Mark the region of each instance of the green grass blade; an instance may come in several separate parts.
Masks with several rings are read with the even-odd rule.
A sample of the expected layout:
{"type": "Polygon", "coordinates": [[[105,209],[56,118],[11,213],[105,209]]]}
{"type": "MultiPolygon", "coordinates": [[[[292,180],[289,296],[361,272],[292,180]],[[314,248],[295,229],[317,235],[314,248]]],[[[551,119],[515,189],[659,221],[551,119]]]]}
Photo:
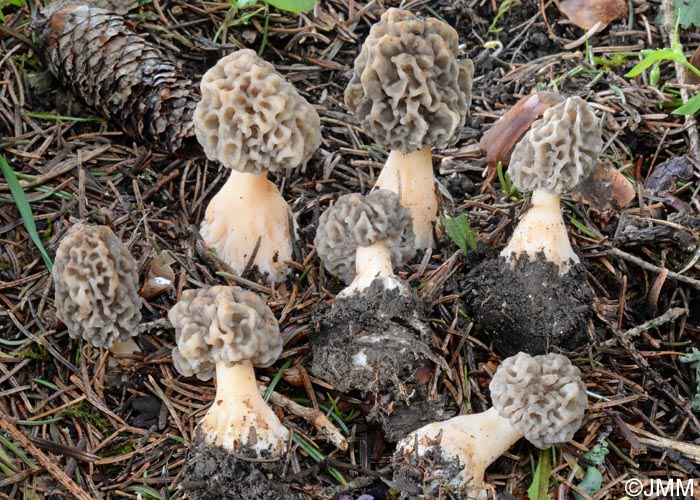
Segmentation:
{"type": "Polygon", "coordinates": [[[13,170],[2,155],[0,155],[0,169],[6,179],[12,195],[23,220],[30,237],[41,254],[44,261],[50,272],[52,268],[52,262],[45,249],[37,232],[32,211],[28,202],[25,194],[13,170]]]}
{"type": "Polygon", "coordinates": [[[313,9],[317,1],[318,0],[266,0],[266,3],[280,10],[291,12],[307,12],[313,9]]]}
{"type": "Polygon", "coordinates": [[[548,500],[547,492],[551,475],[551,457],[550,450],[548,447],[547,449],[541,450],[531,486],[527,489],[528,498],[531,500],[548,500]]]}

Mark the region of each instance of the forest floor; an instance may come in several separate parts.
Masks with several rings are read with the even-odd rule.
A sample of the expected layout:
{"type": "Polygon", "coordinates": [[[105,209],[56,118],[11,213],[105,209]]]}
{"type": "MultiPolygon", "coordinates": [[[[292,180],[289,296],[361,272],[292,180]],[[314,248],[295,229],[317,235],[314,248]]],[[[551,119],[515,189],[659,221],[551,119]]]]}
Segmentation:
{"type": "MultiPolygon", "coordinates": [[[[486,478],[501,499],[526,498],[538,463],[547,462],[552,471],[544,475],[548,498],[624,498],[627,480],[700,478],[700,356],[692,350],[700,344],[700,157],[696,119],[670,113],[700,86],[682,84],[674,63],[662,62],[659,75],[624,76],[642,57],[639,51],[670,46],[668,0],[630,0],[630,14],[576,45],[585,32],[568,21],[552,1],[442,0],[389,1],[319,0],[311,12],[298,14],[252,4],[239,10],[231,2],[154,0],[130,6],[124,14],[133,30],[173,58],[194,83],[222,56],[245,46],[258,50],[313,104],[321,119],[322,145],[306,165],[274,178],[291,207],[300,230],[292,276],[271,288],[253,275],[234,276],[201,244],[197,229],[209,200],[226,178],[226,169],[202,158],[184,160],[136,142],[52,79],[35,47],[30,24],[37,2],[0,1],[0,150],[26,194],[39,237],[52,259],[62,235],[76,221],[110,225],[137,259],[142,280],[157,260],[174,271],[173,287],[145,301],[137,341],[143,352],[108,363],[109,353],[70,338],[55,316],[52,277],[25,224],[6,177],[0,183],[0,499],[112,498],[174,499],[187,497],[181,483],[195,426],[214,398],[214,384],[180,376],[171,365],[175,334],[165,318],[183,290],[217,284],[234,284],[264,294],[280,323],[286,347],[277,364],[256,371],[259,381],[304,407],[325,412],[350,444],[341,452],[300,415],[277,408],[296,435],[286,473],[293,489],[312,498],[399,498],[391,477],[392,444],[366,417],[372,402],[360,393],[341,393],[309,371],[313,311],[330,303],[343,284],[323,271],[312,244],[320,213],[342,194],[370,191],[385,159],[345,107],[343,95],[362,42],[385,8],[400,6],[422,16],[439,17],[457,29],[463,54],[474,61],[473,100],[465,128],[454,147],[434,151],[435,172],[442,196],[440,213],[449,217],[465,215],[480,247],[503,248],[529,198],[504,186],[501,177],[485,183],[486,158],[477,144],[486,130],[521,98],[538,89],[579,96],[592,105],[603,124],[604,156],[634,186],[635,198],[622,208],[565,196],[564,211],[570,238],[582,261],[595,298],[586,344],[567,355],[580,369],[589,392],[589,404],[582,428],[571,441],[545,456],[523,439],[488,469],[486,478]],[[116,374],[126,375],[123,384],[105,383],[116,374]]],[[[487,385],[502,358],[465,311],[462,277],[479,260],[479,252],[465,253],[445,234],[433,250],[419,254],[398,272],[428,304],[435,351],[446,358],[449,367],[436,377],[435,391],[447,397],[453,413],[480,413],[491,406],[487,385]]],[[[688,58],[700,44],[698,30],[680,28],[679,39],[688,58]]]]}

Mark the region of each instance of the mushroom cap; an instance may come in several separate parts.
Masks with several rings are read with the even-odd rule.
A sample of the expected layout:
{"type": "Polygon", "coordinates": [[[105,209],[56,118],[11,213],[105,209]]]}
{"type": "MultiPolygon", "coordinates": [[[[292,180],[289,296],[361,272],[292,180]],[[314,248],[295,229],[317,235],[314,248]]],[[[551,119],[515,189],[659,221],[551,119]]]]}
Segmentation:
{"type": "Polygon", "coordinates": [[[501,417],[506,418],[529,441],[539,448],[544,449],[555,444],[569,441],[581,425],[587,404],[586,386],[581,379],[580,372],[565,356],[553,353],[534,356],[522,352],[504,360],[496,372],[490,384],[493,405],[501,417]]]}
{"type": "Polygon", "coordinates": [[[259,57],[251,49],[242,49],[222,58],[202,77],[201,88],[202,99],[197,105],[193,118],[197,138],[209,159],[218,161],[227,167],[245,173],[260,174],[264,168],[276,172],[286,168],[293,168],[306,162],[320,145],[320,119],[315,109],[297,91],[294,86],[277,73],[272,65],[259,57]]]}
{"type": "Polygon", "coordinates": [[[474,68],[471,59],[458,60],[458,34],[452,27],[434,18],[420,19],[408,11],[390,8],[371,29],[354,64],[354,71],[345,93],[345,103],[360,121],[364,131],[383,147],[409,153],[421,148],[433,146],[443,148],[456,142],[463,127],[471,100],[471,87],[474,68]]]}
{"type": "Polygon", "coordinates": [[[328,208],[320,217],[314,244],[320,257],[329,271],[342,279],[346,284],[351,283],[355,275],[356,248],[360,246],[367,247],[384,240],[390,252],[393,267],[402,265],[410,259],[415,252],[414,236],[410,211],[402,205],[397,195],[391,191],[378,189],[365,196],[354,193],[341,196],[334,205],[328,208]]]}
{"type": "Polygon", "coordinates": [[[603,146],[601,124],[590,106],[581,98],[573,96],[546,110],[541,119],[534,122],[531,128],[516,145],[511,156],[511,161],[508,171],[513,184],[521,191],[529,191],[542,188],[553,194],[559,194],[572,189],[589,174],[596,164],[603,146]]]}
{"type": "Polygon", "coordinates": [[[216,372],[216,364],[223,363],[229,366],[248,360],[255,366],[266,367],[275,362],[282,351],[282,340],[277,321],[270,309],[259,295],[238,287],[214,286],[201,289],[184,291],[179,302],[168,312],[168,318],[175,328],[177,345],[173,351],[173,360],[175,368],[183,375],[188,376],[196,375],[200,380],[210,380],[216,372]]]}
{"type": "Polygon", "coordinates": [[[66,324],[70,337],[81,338],[97,347],[111,348],[114,342],[123,342],[138,333],[137,327],[141,319],[141,298],[138,293],[138,280],[137,263],[127,248],[107,226],[94,226],[80,223],[73,226],[62,239],[56,253],[52,274],[55,286],[55,304],[57,317],[66,324]]]}

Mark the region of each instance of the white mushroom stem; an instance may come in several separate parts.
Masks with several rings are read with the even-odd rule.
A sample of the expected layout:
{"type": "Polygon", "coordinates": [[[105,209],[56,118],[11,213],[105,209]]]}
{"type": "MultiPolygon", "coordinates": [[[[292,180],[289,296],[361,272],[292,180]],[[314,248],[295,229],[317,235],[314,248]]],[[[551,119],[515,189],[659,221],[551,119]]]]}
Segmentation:
{"type": "Polygon", "coordinates": [[[129,337],[128,339],[122,342],[114,342],[112,346],[109,350],[111,353],[121,355],[129,355],[142,351],[132,337],[129,337]]]}
{"type": "Polygon", "coordinates": [[[278,458],[286,451],[289,432],[273,411],[265,402],[259,393],[252,364],[249,360],[229,366],[218,362],[216,366],[216,397],[209,410],[200,422],[199,427],[206,442],[236,452],[255,452],[258,458],[278,458]]]}
{"type": "MultiPolygon", "coordinates": [[[[407,435],[397,444],[397,453],[409,456],[424,456],[430,449],[439,450],[443,461],[447,466],[459,462],[460,472],[455,478],[449,478],[450,487],[457,488],[470,499],[489,499],[487,488],[483,485],[486,468],[505,452],[523,436],[508,420],[500,416],[493,407],[482,413],[459,416],[448,420],[429,424],[407,435]]],[[[439,471],[431,471],[439,476],[439,471]]]]}
{"type": "Polygon", "coordinates": [[[438,203],[430,148],[426,147],[411,153],[404,154],[397,150],[392,150],[385,164],[375,185],[375,189],[387,189],[399,195],[402,205],[410,210],[413,221],[413,227],[415,235],[416,249],[423,249],[433,247],[433,226],[437,217],[438,203]]]}
{"type": "Polygon", "coordinates": [[[293,232],[290,226],[291,212],[288,205],[275,185],[267,179],[267,172],[255,175],[232,171],[228,180],[219,192],[210,202],[200,229],[200,234],[208,245],[216,250],[218,256],[230,266],[235,273],[242,274],[255,251],[255,257],[252,264],[257,266],[261,273],[269,273],[268,281],[280,281],[288,271],[287,261],[292,259],[292,244],[293,232]]]}
{"type": "Polygon", "coordinates": [[[385,242],[386,239],[367,247],[358,246],[356,250],[356,274],[351,284],[338,294],[339,297],[348,296],[361,292],[369,287],[376,278],[383,282],[385,289],[404,288],[405,286],[398,277],[394,275],[390,251],[385,242]]]}
{"type": "Polygon", "coordinates": [[[572,263],[580,263],[579,258],[573,251],[562,215],[560,205],[561,196],[540,188],[533,191],[531,199],[532,206],[525,214],[517,225],[508,244],[502,251],[500,255],[510,260],[512,266],[519,256],[524,253],[533,260],[539,252],[543,252],[545,259],[557,265],[560,270],[560,274],[565,274],[570,268],[572,263]]]}

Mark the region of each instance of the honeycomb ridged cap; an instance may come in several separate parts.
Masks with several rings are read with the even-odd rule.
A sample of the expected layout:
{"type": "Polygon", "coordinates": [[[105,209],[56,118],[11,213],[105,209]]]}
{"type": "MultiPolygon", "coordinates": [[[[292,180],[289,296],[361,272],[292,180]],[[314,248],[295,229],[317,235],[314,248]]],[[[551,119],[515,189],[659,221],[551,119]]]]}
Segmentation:
{"type": "Polygon", "coordinates": [[[530,129],[516,145],[513,151],[508,171],[514,185],[521,191],[530,191],[542,188],[553,194],[559,194],[574,189],[594,168],[603,146],[601,125],[591,106],[579,97],[573,96],[546,110],[541,119],[534,122],[530,129]]]}
{"type": "Polygon", "coordinates": [[[414,236],[410,211],[401,204],[397,195],[391,191],[378,189],[366,196],[355,193],[341,196],[333,206],[328,208],[321,216],[314,243],[318,254],[327,269],[333,274],[341,278],[348,285],[355,277],[356,250],[358,246],[367,247],[384,240],[390,252],[393,267],[401,266],[411,258],[415,252],[414,236]]]}
{"type": "Polygon", "coordinates": [[[204,75],[201,84],[202,98],[195,110],[193,119],[197,138],[208,158],[240,172],[258,175],[265,169],[275,172],[298,166],[306,162],[320,145],[320,119],[315,109],[297,91],[294,86],[277,73],[272,65],[259,57],[251,49],[243,49],[224,57],[204,75]]]}
{"type": "Polygon", "coordinates": [[[474,67],[471,59],[458,60],[458,34],[452,27],[434,18],[422,19],[405,10],[389,8],[371,29],[354,64],[354,71],[345,93],[345,104],[356,116],[366,133],[384,148],[409,153],[424,147],[444,148],[456,142],[464,125],[471,100],[471,90],[474,67]]]}
{"type": "Polygon", "coordinates": [[[228,366],[245,361],[250,361],[253,365],[263,367],[269,366],[277,360],[282,351],[283,343],[277,320],[263,298],[254,293],[235,286],[214,286],[201,289],[184,291],[179,302],[169,310],[168,317],[175,330],[176,346],[173,351],[173,360],[175,368],[183,375],[190,376],[196,375],[200,380],[209,380],[215,375],[217,363],[223,363],[228,366]]]}
{"type": "Polygon", "coordinates": [[[81,338],[97,347],[111,348],[115,342],[123,342],[138,333],[138,325],[141,319],[140,311],[142,300],[138,292],[138,280],[137,263],[127,248],[116,236],[109,227],[75,224],[61,240],[57,250],[52,271],[55,288],[55,304],[57,317],[66,324],[70,337],[81,338]]]}
{"type": "Polygon", "coordinates": [[[504,360],[496,372],[490,384],[493,405],[501,417],[506,418],[529,441],[540,449],[544,449],[556,444],[569,441],[581,426],[587,404],[586,386],[581,379],[580,371],[565,356],[553,353],[534,356],[522,352],[504,360]]]}

